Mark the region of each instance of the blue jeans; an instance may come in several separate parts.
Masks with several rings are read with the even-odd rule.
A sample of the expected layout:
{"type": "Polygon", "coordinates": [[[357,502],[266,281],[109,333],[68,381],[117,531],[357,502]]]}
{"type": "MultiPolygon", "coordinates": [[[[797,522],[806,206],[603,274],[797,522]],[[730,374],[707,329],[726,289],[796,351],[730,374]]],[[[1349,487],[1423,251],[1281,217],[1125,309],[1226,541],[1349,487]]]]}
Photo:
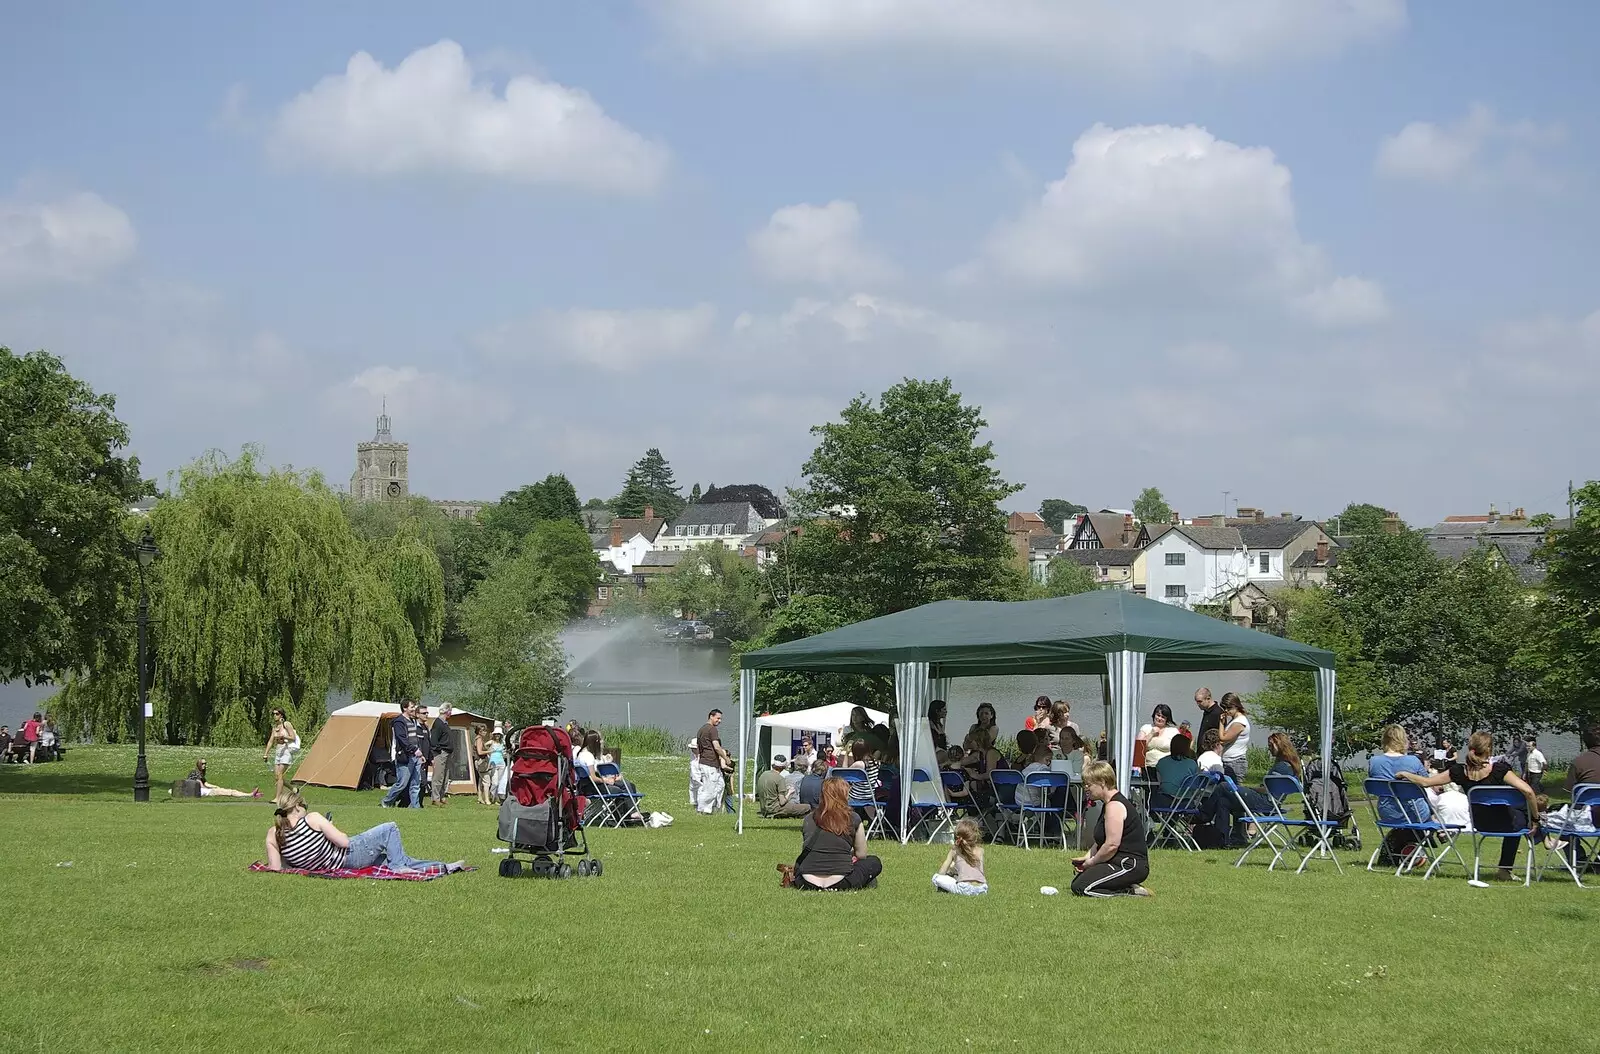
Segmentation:
{"type": "Polygon", "coordinates": [[[383,805],[396,805],[409,790],[409,807],[420,808],[421,771],[418,759],[414,756],[406,761],[396,760],[396,781],[382,800],[383,805]]]}
{"type": "Polygon", "coordinates": [[[419,870],[432,867],[441,869],[445,866],[440,862],[414,860],[404,852],[398,827],[394,822],[388,822],[351,837],[346,854],[345,867],[357,869],[383,863],[393,870],[419,870]]]}

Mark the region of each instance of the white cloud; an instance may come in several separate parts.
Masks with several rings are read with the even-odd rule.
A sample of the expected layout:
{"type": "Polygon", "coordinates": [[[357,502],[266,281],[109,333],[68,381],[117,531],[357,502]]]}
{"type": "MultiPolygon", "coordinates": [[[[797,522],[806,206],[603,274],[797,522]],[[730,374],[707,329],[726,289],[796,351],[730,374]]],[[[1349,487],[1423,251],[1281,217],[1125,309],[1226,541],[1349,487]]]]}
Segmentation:
{"type": "Polygon", "coordinates": [[[1341,325],[1372,322],[1386,314],[1381,288],[1369,280],[1334,276],[1321,250],[1303,240],[1297,228],[1289,171],[1267,148],[1242,146],[1217,138],[1201,126],[1138,126],[1116,129],[1096,124],[1075,141],[1072,161],[1062,178],[1050,184],[1039,201],[992,232],[980,260],[957,271],[957,278],[971,280],[991,275],[1037,285],[1173,305],[1196,305],[1253,298],[1275,302],[1320,324],[1341,325]]]}
{"type": "Polygon", "coordinates": [[[797,298],[786,311],[776,314],[743,313],[734,323],[735,335],[760,348],[775,340],[803,345],[814,355],[838,353],[848,359],[860,356],[864,345],[872,345],[875,359],[889,354],[909,370],[955,360],[982,360],[1001,353],[1008,343],[1003,329],[983,323],[957,319],[921,306],[865,294],[857,294],[833,300],[797,298]]]}
{"type": "Polygon", "coordinates": [[[773,213],[766,225],[749,237],[749,249],[759,270],[768,277],[781,282],[813,283],[832,286],[868,286],[894,279],[897,270],[884,255],[864,242],[861,236],[861,216],[854,202],[836,200],[821,206],[803,203],[780,208],[773,213]]]}
{"type": "Polygon", "coordinates": [[[473,429],[504,423],[511,415],[511,403],[501,388],[411,366],[372,366],[327,388],[322,395],[325,411],[341,420],[357,420],[386,400],[389,414],[413,427],[437,425],[473,429]]]}
{"type": "Polygon", "coordinates": [[[1100,69],[1151,68],[1194,62],[1229,67],[1335,53],[1356,42],[1391,35],[1406,26],[1406,0],[1237,0],[1211,5],[1184,0],[898,0],[659,0],[648,6],[678,45],[695,55],[911,53],[944,61],[958,55],[1076,69],[1086,65],[1100,69]]]}
{"type": "Polygon", "coordinates": [[[1546,316],[1515,322],[1498,328],[1487,336],[1479,364],[1497,378],[1551,397],[1586,392],[1600,384],[1600,309],[1580,319],[1546,316]]]}
{"type": "Polygon", "coordinates": [[[357,174],[383,176],[422,172],[460,173],[532,183],[560,184],[598,191],[639,194],[654,189],[666,174],[667,150],[612,119],[588,93],[530,75],[511,76],[501,96],[478,78],[459,44],[443,40],[410,54],[391,71],[365,51],[351,57],[343,74],[329,76],[282,107],[274,124],[270,147],[278,157],[357,174]]]}
{"type": "Polygon", "coordinates": [[[477,344],[488,356],[504,361],[534,361],[549,356],[612,372],[625,373],[666,360],[685,360],[704,357],[713,338],[717,313],[710,303],[686,308],[660,309],[574,309],[543,311],[528,319],[501,326],[477,337],[477,344]]]}
{"type": "Polygon", "coordinates": [[[81,282],[91,280],[132,258],[137,241],[133,225],[125,213],[94,193],[77,193],[52,201],[0,200],[0,287],[59,282],[81,282]]]}
{"type": "Polygon", "coordinates": [[[1482,186],[1507,183],[1553,190],[1561,180],[1539,156],[1539,152],[1565,141],[1565,131],[1559,124],[1541,125],[1529,121],[1503,122],[1486,106],[1474,103],[1462,118],[1448,123],[1413,122],[1381,141],[1374,168],[1381,176],[1424,183],[1482,186]]]}

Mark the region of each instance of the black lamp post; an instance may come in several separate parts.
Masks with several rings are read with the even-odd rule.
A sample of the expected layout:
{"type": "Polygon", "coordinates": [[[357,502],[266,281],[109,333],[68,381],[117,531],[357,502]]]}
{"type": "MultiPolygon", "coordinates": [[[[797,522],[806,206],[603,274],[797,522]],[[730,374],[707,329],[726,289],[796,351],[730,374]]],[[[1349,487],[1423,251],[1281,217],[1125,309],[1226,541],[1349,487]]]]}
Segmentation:
{"type": "Polygon", "coordinates": [[[138,753],[133,787],[134,801],[146,803],[149,799],[149,778],[145,745],[146,715],[148,707],[149,674],[148,663],[148,622],[149,618],[147,572],[161,552],[147,523],[139,542],[135,547],[140,575],[140,591],[137,610],[137,657],[139,684],[138,697],[138,753]]]}

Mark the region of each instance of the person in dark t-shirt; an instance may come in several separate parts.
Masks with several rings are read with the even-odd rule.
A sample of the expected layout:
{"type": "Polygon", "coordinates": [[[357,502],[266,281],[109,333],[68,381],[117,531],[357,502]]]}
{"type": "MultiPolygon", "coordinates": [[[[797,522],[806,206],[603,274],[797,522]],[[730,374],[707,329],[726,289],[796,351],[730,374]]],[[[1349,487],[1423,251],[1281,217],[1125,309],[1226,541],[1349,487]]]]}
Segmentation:
{"type": "Polygon", "coordinates": [[[713,709],[708,715],[706,724],[701,727],[696,736],[696,756],[693,763],[699,766],[695,807],[697,812],[705,814],[715,813],[722,805],[725,789],[725,783],[722,765],[726,754],[721,744],[719,728],[722,718],[721,709],[713,709]]]}

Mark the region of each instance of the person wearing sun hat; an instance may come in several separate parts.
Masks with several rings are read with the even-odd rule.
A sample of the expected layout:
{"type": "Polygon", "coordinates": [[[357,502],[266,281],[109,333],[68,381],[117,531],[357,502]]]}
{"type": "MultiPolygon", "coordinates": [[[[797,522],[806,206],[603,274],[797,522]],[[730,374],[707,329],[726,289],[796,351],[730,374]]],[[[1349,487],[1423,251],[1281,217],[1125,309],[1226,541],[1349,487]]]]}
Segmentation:
{"type": "Polygon", "coordinates": [[[480,781],[478,801],[482,804],[492,805],[503,797],[506,780],[506,761],[503,728],[497,723],[491,735],[487,750],[485,770],[480,781]]]}

